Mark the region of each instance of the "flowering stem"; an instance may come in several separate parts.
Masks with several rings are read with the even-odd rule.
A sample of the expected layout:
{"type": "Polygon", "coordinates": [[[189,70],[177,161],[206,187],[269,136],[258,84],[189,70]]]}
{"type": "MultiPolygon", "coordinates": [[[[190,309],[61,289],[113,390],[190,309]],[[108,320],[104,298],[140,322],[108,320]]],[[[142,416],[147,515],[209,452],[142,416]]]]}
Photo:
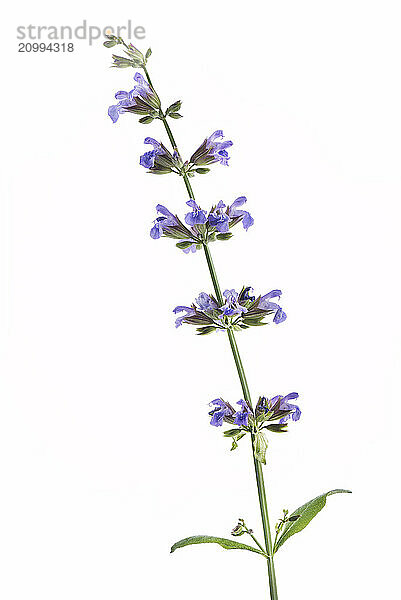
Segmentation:
{"type": "MultiPolygon", "coordinates": [[[[214,265],[209,247],[207,243],[204,243],[203,246],[207,263],[218,302],[221,306],[224,302],[216,272],[214,265]]],[[[229,329],[228,331],[229,335],[232,333],[229,329]]],[[[235,339],[234,342],[235,344],[235,339]]]]}
{"type": "MultiPolygon", "coordinates": [[[[252,433],[252,450],[258,493],[266,550],[268,557],[268,566],[270,593],[271,600],[278,600],[277,588],[273,556],[273,546],[271,536],[267,505],[266,495],[262,467],[261,463],[256,459],[253,451],[254,445],[254,436],[252,433]]],[[[252,403],[248,385],[245,373],[235,337],[234,332],[229,329],[227,331],[230,344],[245,400],[252,408],[252,403]]],[[[204,250],[211,277],[218,301],[222,304],[223,300],[216,272],[208,244],[204,244],[204,250]]]]}
{"type": "MultiPolygon", "coordinates": [[[[276,579],[273,558],[273,548],[270,529],[264,481],[261,463],[255,458],[254,451],[254,436],[252,433],[252,451],[255,470],[258,492],[266,549],[269,578],[270,596],[271,600],[278,600],[276,579]]],[[[242,363],[233,330],[228,329],[227,331],[230,344],[245,400],[252,408],[251,398],[245,373],[242,363]]],[[[203,246],[205,255],[217,299],[220,305],[224,304],[223,298],[216,271],[208,244],[204,241],[203,246]]],[[[174,151],[180,156],[177,145],[167,119],[162,111],[160,111],[160,116],[174,151]]],[[[196,200],[188,177],[186,173],[182,173],[185,185],[190,199],[196,200]]],[[[148,81],[157,96],[157,95],[145,66],[144,71],[148,81]]]]}
{"type": "MultiPolygon", "coordinates": [[[[252,450],[258,493],[266,550],[268,557],[268,566],[270,593],[271,600],[277,600],[278,596],[273,556],[273,547],[270,529],[264,480],[262,466],[260,462],[256,459],[253,451],[254,445],[254,435],[251,433],[252,441],[252,450]]],[[[251,398],[245,373],[233,331],[228,330],[228,335],[230,344],[244,396],[247,403],[252,407],[251,398]]]]}

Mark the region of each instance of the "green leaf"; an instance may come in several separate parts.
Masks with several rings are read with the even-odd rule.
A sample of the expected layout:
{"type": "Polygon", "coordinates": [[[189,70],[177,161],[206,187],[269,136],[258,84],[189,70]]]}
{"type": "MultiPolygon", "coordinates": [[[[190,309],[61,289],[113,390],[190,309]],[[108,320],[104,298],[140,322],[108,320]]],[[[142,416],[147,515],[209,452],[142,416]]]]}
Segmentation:
{"type": "Polygon", "coordinates": [[[173,112],[169,113],[169,116],[174,119],[178,119],[183,117],[184,116],[177,112],[173,112]]]}
{"type": "Polygon", "coordinates": [[[267,325],[267,323],[262,321],[260,318],[254,318],[248,317],[250,318],[244,318],[243,321],[246,325],[253,326],[263,326],[267,325]]]}
{"type": "Polygon", "coordinates": [[[246,434],[246,432],[243,432],[243,433],[237,436],[232,438],[232,444],[231,451],[235,450],[238,446],[238,441],[243,438],[246,434]]]}
{"type": "Polygon", "coordinates": [[[227,437],[231,437],[232,439],[232,444],[231,451],[236,449],[238,446],[238,441],[239,441],[245,436],[247,432],[241,429],[231,429],[224,432],[224,436],[227,437]]]}
{"type": "Polygon", "coordinates": [[[283,423],[283,424],[278,423],[276,424],[271,424],[264,427],[264,429],[266,429],[270,431],[279,433],[282,432],[286,432],[287,430],[287,423],[283,423]]]}
{"type": "Polygon", "coordinates": [[[215,331],[216,329],[216,327],[212,326],[207,326],[203,327],[197,328],[198,335],[206,335],[211,333],[215,331]]]}
{"type": "Polygon", "coordinates": [[[144,124],[148,124],[152,122],[154,120],[153,117],[149,116],[146,116],[139,119],[139,123],[144,124]]]}
{"type": "Polygon", "coordinates": [[[190,247],[193,243],[193,241],[182,241],[176,244],[176,246],[180,249],[185,249],[190,247]]]}
{"type": "Polygon", "coordinates": [[[234,437],[238,435],[243,433],[243,430],[238,428],[233,428],[235,429],[226,430],[223,435],[226,437],[234,437]]]}
{"type": "Polygon", "coordinates": [[[335,489],[321,495],[306,503],[297,509],[290,515],[289,519],[298,515],[298,518],[294,521],[292,520],[287,522],[279,539],[275,542],[274,553],[293,535],[303,530],[316,515],[322,510],[326,503],[326,499],[330,495],[341,493],[351,493],[351,490],[339,489],[335,489]]]}
{"type": "Polygon", "coordinates": [[[196,168],[195,171],[196,173],[201,174],[206,174],[211,171],[210,170],[209,168],[196,168]]]}
{"type": "Polygon", "coordinates": [[[226,233],[218,233],[216,236],[218,240],[229,240],[233,235],[232,233],[228,232],[226,233]]]}
{"type": "Polygon", "coordinates": [[[174,544],[171,549],[172,554],[176,549],[191,545],[207,543],[214,543],[219,545],[225,549],[229,550],[233,549],[237,549],[248,550],[266,557],[265,553],[258,549],[232,540],[211,536],[200,535],[198,536],[194,536],[183,539],[174,544]]]}
{"type": "Polygon", "coordinates": [[[179,100],[170,105],[167,110],[167,114],[179,111],[182,105],[182,102],[179,100]]]}
{"type": "Polygon", "coordinates": [[[145,58],[147,59],[151,56],[152,52],[151,48],[149,48],[146,53],[145,58]]]}

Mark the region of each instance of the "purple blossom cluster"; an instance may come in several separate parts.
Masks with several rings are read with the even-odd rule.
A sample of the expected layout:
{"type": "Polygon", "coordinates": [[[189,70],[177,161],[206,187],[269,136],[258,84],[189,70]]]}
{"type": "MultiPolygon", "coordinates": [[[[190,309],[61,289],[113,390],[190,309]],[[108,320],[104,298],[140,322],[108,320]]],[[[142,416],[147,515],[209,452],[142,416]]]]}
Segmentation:
{"type": "MultiPolygon", "coordinates": [[[[174,156],[176,171],[180,175],[187,175],[192,178],[196,173],[205,174],[210,170],[204,166],[219,162],[218,163],[228,167],[229,156],[226,150],[234,144],[231,140],[219,141],[223,136],[223,132],[220,129],[208,137],[198,149],[191,157],[189,161],[183,162],[177,154],[174,156]]],[[[137,112],[130,104],[131,100],[131,92],[118,92],[122,103],[109,108],[109,114],[112,118],[117,112],[116,120],[118,119],[119,111],[123,112],[128,111],[133,112],[137,112]]],[[[140,157],[140,165],[147,169],[152,173],[156,172],[154,163],[146,158],[149,154],[148,152],[140,157]]],[[[146,138],[144,142],[154,144],[153,157],[165,153],[159,151],[162,146],[165,152],[165,149],[163,145],[152,138],[146,138]]],[[[156,117],[154,113],[145,113],[153,115],[153,118],[161,118],[159,113],[156,117]]],[[[146,123],[151,121],[142,121],[146,123]]]]}
{"type": "Polygon", "coordinates": [[[299,421],[301,414],[299,406],[291,402],[299,397],[298,393],[293,392],[285,396],[277,395],[270,399],[263,396],[260,397],[254,411],[243,398],[236,403],[240,406],[240,410],[235,410],[232,405],[221,398],[214,399],[209,405],[213,407],[209,414],[211,417],[210,425],[218,427],[223,425],[223,421],[245,429],[249,427],[251,423],[260,423],[263,428],[269,428],[273,431],[284,431],[288,420],[299,421]],[[278,426],[265,425],[267,421],[278,421],[278,426]]]}
{"type": "Polygon", "coordinates": [[[268,324],[264,319],[268,316],[274,315],[272,320],[276,325],[286,320],[286,314],[275,300],[280,300],[281,290],[274,290],[262,296],[255,297],[253,288],[246,286],[239,293],[234,289],[228,289],[223,292],[224,304],[219,304],[213,295],[202,292],[191,306],[178,305],[174,310],[174,314],[185,313],[176,319],[175,324],[178,328],[184,323],[198,326],[197,331],[202,335],[218,330],[225,330],[230,329],[239,331],[254,326],[258,326],[268,324]]]}
{"type": "Polygon", "coordinates": [[[150,86],[143,76],[138,71],[134,76],[134,80],[136,84],[133,89],[128,92],[123,90],[119,91],[115,94],[115,98],[119,101],[116,105],[111,105],[108,109],[108,115],[115,124],[123,112],[131,112],[145,116],[154,114],[158,111],[160,104],[159,100],[150,86]]]}
{"type": "Polygon", "coordinates": [[[195,166],[202,166],[218,162],[224,166],[228,166],[228,162],[230,158],[227,151],[234,143],[230,140],[223,141],[224,136],[222,130],[217,130],[207,137],[198,149],[194,152],[189,161],[189,164],[195,166]]]}
{"type": "MultiPolygon", "coordinates": [[[[192,210],[184,215],[184,224],[177,216],[172,214],[165,206],[158,204],[156,208],[158,214],[149,233],[152,239],[158,239],[163,236],[176,239],[178,247],[187,253],[201,247],[203,243],[217,240],[228,240],[233,234],[229,231],[240,222],[246,231],[254,224],[254,220],[250,213],[242,208],[247,201],[246,196],[241,196],[228,206],[221,201],[208,212],[198,206],[194,200],[190,199],[186,203],[192,210]]],[[[140,158],[148,164],[152,164],[160,150],[157,146],[153,150],[140,158]]]]}

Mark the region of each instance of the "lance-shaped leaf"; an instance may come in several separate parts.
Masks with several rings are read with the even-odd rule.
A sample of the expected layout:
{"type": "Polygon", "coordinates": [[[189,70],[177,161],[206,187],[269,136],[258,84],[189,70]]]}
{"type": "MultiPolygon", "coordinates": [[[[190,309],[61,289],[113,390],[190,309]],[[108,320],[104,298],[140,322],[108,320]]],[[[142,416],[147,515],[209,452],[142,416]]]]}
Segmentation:
{"type": "Polygon", "coordinates": [[[321,495],[309,501],[294,511],[290,516],[288,521],[284,527],[281,535],[275,544],[274,551],[275,552],[293,535],[304,529],[309,523],[322,509],[325,506],[327,497],[330,495],[341,493],[351,493],[351,490],[339,489],[335,489],[321,495]],[[293,517],[299,517],[295,520],[292,520],[293,517]]]}
{"type": "Polygon", "coordinates": [[[212,326],[204,326],[206,327],[201,327],[197,328],[198,335],[206,335],[211,333],[215,331],[216,329],[216,327],[212,326]]]}
{"type": "Polygon", "coordinates": [[[238,445],[238,441],[243,438],[246,434],[247,432],[241,429],[231,429],[224,432],[224,436],[227,437],[231,437],[232,439],[232,445],[231,450],[237,449],[238,445]]]}
{"type": "Polygon", "coordinates": [[[214,543],[219,545],[225,549],[229,550],[234,549],[247,550],[261,555],[266,557],[266,554],[259,549],[253,547],[248,545],[244,544],[228,539],[212,536],[200,535],[198,536],[194,536],[183,539],[174,544],[171,549],[171,553],[180,548],[190,545],[202,544],[207,543],[214,543]]]}

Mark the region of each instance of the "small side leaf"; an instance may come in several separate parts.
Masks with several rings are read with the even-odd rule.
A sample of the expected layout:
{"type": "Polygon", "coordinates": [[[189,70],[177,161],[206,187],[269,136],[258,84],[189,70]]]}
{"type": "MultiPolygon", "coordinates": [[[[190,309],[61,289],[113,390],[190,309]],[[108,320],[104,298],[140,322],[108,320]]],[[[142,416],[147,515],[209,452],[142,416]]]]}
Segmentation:
{"type": "Polygon", "coordinates": [[[186,538],[179,541],[174,544],[171,549],[172,554],[176,549],[184,547],[190,545],[202,544],[207,543],[214,543],[219,545],[225,549],[229,550],[234,549],[247,550],[261,555],[265,557],[267,555],[260,550],[251,546],[244,544],[228,539],[211,536],[201,535],[186,538]]]}
{"type": "Polygon", "coordinates": [[[166,113],[169,114],[173,112],[176,112],[180,110],[182,104],[183,103],[179,100],[170,105],[167,109],[166,113]]]}
{"type": "Polygon", "coordinates": [[[273,432],[279,433],[288,431],[287,430],[287,423],[283,423],[283,424],[278,423],[276,424],[272,424],[264,426],[263,428],[273,432]]]}
{"type": "Polygon", "coordinates": [[[231,429],[224,432],[224,436],[227,437],[231,437],[232,439],[232,445],[231,450],[235,450],[238,446],[238,441],[243,438],[246,434],[247,432],[241,429],[231,429]]]}
{"type": "Polygon", "coordinates": [[[192,241],[182,241],[176,244],[177,248],[181,249],[181,250],[189,248],[194,242],[192,241]]]}
{"type": "Polygon", "coordinates": [[[155,119],[151,116],[145,116],[140,119],[139,118],[139,123],[144,124],[149,124],[155,119]]]}
{"type": "Polygon", "coordinates": [[[218,240],[228,240],[234,235],[230,232],[226,232],[228,233],[218,233],[216,236],[218,240]]]}
{"type": "Polygon", "coordinates": [[[325,505],[328,496],[339,493],[351,493],[351,490],[335,489],[321,495],[315,498],[293,511],[284,527],[281,535],[277,541],[274,548],[274,553],[293,535],[304,529],[309,523],[322,509],[325,505]],[[292,517],[298,517],[294,520],[292,517]]]}
{"type": "Polygon", "coordinates": [[[244,432],[243,431],[243,430],[238,428],[234,428],[234,429],[225,430],[223,435],[226,437],[235,437],[244,432]]]}
{"type": "Polygon", "coordinates": [[[215,331],[216,329],[216,327],[212,326],[204,326],[206,327],[201,327],[197,328],[198,335],[207,335],[215,331]]]}

